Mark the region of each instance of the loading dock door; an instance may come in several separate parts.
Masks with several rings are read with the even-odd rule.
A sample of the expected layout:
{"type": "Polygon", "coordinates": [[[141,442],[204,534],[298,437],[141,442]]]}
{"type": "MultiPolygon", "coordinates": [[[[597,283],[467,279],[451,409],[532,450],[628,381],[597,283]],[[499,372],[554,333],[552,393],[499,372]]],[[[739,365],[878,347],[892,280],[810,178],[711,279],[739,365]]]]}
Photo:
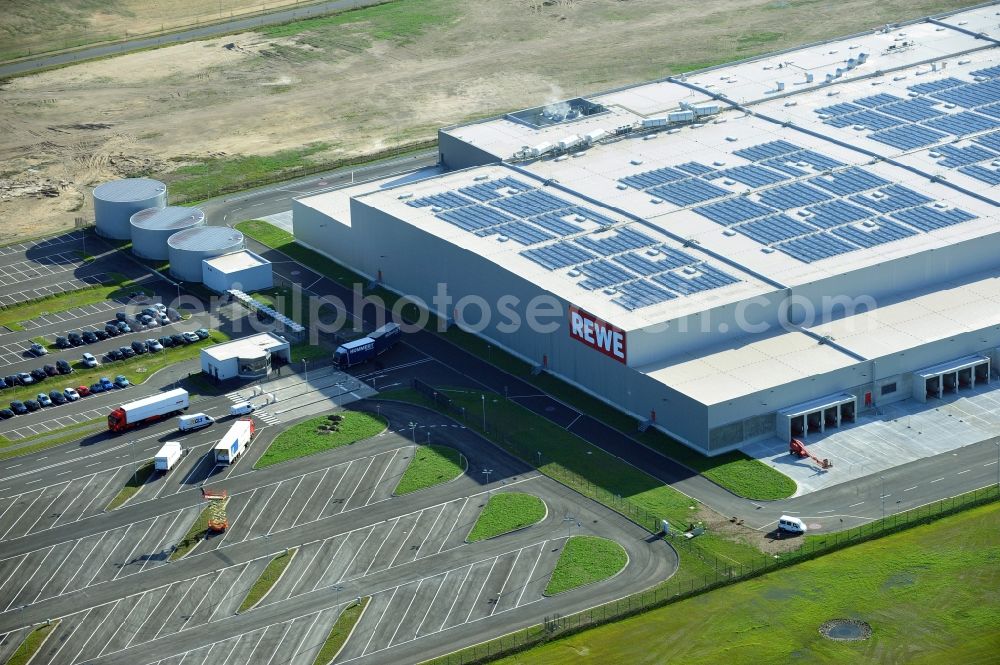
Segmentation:
{"type": "Polygon", "coordinates": [[[829,429],[840,427],[844,422],[854,422],[857,404],[857,396],[844,393],[792,406],[782,410],[776,414],[776,433],[779,438],[789,439],[794,438],[807,438],[811,434],[820,434],[829,429]]]}
{"type": "Polygon", "coordinates": [[[922,403],[932,399],[942,399],[945,395],[973,388],[978,384],[989,382],[990,372],[990,359],[984,356],[969,356],[914,372],[914,378],[913,382],[914,392],[913,397],[922,403]]]}

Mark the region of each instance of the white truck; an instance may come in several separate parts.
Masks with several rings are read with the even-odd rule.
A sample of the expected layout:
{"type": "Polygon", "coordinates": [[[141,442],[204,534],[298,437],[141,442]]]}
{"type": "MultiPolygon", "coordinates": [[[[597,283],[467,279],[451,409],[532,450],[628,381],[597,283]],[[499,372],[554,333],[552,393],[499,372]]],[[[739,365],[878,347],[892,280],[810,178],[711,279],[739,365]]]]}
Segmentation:
{"type": "Polygon", "coordinates": [[[216,421],[212,417],[204,413],[197,413],[195,414],[183,415],[178,418],[178,429],[183,432],[191,431],[212,425],[216,421]]]}
{"type": "Polygon", "coordinates": [[[167,441],[156,454],[154,458],[154,468],[165,473],[171,470],[182,457],[182,453],[181,444],[176,441],[167,441]]]}
{"type": "Polygon", "coordinates": [[[233,464],[243,453],[249,445],[255,429],[253,419],[243,419],[234,423],[228,431],[216,445],[213,450],[216,464],[227,465],[233,464]]]}
{"type": "Polygon", "coordinates": [[[125,404],[113,410],[108,417],[108,427],[110,431],[117,433],[126,431],[136,426],[153,422],[165,416],[189,408],[189,393],[183,389],[174,389],[125,404]]]}

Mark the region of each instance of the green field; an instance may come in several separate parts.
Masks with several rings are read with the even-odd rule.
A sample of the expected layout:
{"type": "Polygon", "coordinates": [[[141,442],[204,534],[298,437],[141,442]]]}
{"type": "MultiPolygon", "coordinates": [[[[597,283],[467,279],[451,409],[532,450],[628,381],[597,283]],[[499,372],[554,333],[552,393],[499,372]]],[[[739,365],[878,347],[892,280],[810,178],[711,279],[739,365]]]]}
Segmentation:
{"type": "Polygon", "coordinates": [[[239,608],[238,612],[242,613],[252,608],[263,599],[278,580],[285,569],[296,554],[297,548],[292,548],[273,558],[268,564],[248,591],[239,608]]]}
{"type": "Polygon", "coordinates": [[[119,507],[139,492],[141,488],[155,472],[155,464],[152,459],[138,467],[133,475],[130,475],[126,484],[120,491],[109,503],[105,510],[111,511],[119,507]]]}
{"type": "Polygon", "coordinates": [[[814,663],[818,664],[897,663],[920,665],[996,663],[1000,647],[997,619],[1000,609],[1000,503],[993,503],[769,574],[540,646],[498,663],[542,665],[624,663],[658,665],[666,661],[695,664],[759,665],[763,663],[814,663]],[[817,630],[824,621],[837,618],[857,618],[871,623],[873,639],[862,642],[834,642],[821,637],[817,630]]]}
{"type": "Polygon", "coordinates": [[[328,665],[339,652],[366,608],[371,598],[370,595],[362,598],[361,602],[350,605],[342,611],[323,644],[313,661],[313,665],[328,665]]]}
{"type": "Polygon", "coordinates": [[[26,665],[41,647],[50,633],[60,624],[58,619],[50,623],[47,623],[36,628],[29,634],[18,648],[7,661],[6,665],[26,665]]]}
{"type": "Polygon", "coordinates": [[[387,422],[384,418],[363,412],[353,411],[342,411],[343,420],[336,425],[325,415],[305,420],[284,431],[276,437],[255,465],[255,468],[262,468],[290,460],[330,450],[372,437],[385,430],[387,422]],[[322,430],[319,427],[334,427],[338,427],[338,431],[322,430]]]}
{"type": "Polygon", "coordinates": [[[207,536],[209,519],[211,514],[211,505],[207,504],[201,511],[199,515],[186,534],[174,548],[169,556],[169,561],[173,561],[183,558],[203,540],[207,536]]]}
{"type": "Polygon", "coordinates": [[[572,536],[565,544],[544,593],[549,596],[568,591],[582,586],[609,578],[621,571],[627,565],[628,557],[622,545],[611,540],[594,536],[572,536]]]}
{"type": "Polygon", "coordinates": [[[542,500],[532,495],[518,492],[501,492],[492,495],[478,517],[466,540],[471,543],[501,535],[540,522],[546,515],[546,506],[542,500]]]}
{"type": "Polygon", "coordinates": [[[453,480],[466,471],[468,463],[464,456],[458,451],[450,447],[437,445],[422,445],[415,448],[413,456],[401,477],[394,491],[395,496],[403,495],[453,480]]]}

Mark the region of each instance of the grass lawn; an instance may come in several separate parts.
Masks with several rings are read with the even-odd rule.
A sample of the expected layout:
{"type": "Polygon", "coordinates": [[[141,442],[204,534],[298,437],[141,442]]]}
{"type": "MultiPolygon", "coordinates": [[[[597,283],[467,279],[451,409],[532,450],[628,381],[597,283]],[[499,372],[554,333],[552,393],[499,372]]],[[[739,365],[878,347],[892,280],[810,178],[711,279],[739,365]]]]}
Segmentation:
{"type": "Polygon", "coordinates": [[[360,603],[353,604],[344,609],[333,626],[326,640],[314,660],[312,665],[328,665],[339,653],[353,629],[362,615],[370,600],[371,596],[365,596],[360,603]]]}
{"type": "MultiPolygon", "coordinates": [[[[644,433],[637,433],[637,420],[549,374],[533,375],[529,364],[502,351],[481,338],[453,327],[442,335],[457,346],[530,383],[579,410],[640,441],[655,450],[686,465],[737,495],[756,500],[773,500],[791,496],[797,490],[794,481],[772,468],[737,451],[710,458],[702,455],[655,429],[649,429],[644,433]]],[[[368,282],[343,266],[296,243],[292,234],[262,220],[249,220],[236,225],[244,234],[345,285],[368,282]]],[[[383,289],[375,289],[372,294],[380,296],[390,307],[399,297],[383,289]]],[[[427,330],[437,331],[436,318],[431,315],[427,330]]],[[[404,309],[404,315],[417,320],[404,309]]]]}
{"type": "Polygon", "coordinates": [[[595,536],[572,536],[566,543],[561,554],[544,593],[549,596],[567,591],[611,577],[621,571],[628,564],[628,557],[623,547],[615,541],[595,536]]]}
{"type": "Polygon", "coordinates": [[[49,431],[14,440],[0,434],[0,460],[33,452],[81,438],[86,435],[106,430],[106,418],[95,419],[72,424],[55,431],[49,431]],[[31,444],[25,446],[20,444],[31,444]],[[20,447],[11,448],[16,445],[20,447]]]}
{"type": "Polygon", "coordinates": [[[58,619],[52,622],[42,625],[35,629],[29,634],[7,662],[6,665],[25,665],[29,662],[44,643],[49,634],[60,624],[58,619]]]}
{"type": "Polygon", "coordinates": [[[155,472],[155,462],[151,460],[137,468],[135,474],[130,475],[126,484],[115,497],[111,500],[106,508],[109,511],[115,509],[123,504],[138,492],[141,488],[155,472]]]}
{"type": "Polygon", "coordinates": [[[317,48],[324,48],[325,42],[312,43],[319,38],[335,39],[334,35],[353,37],[362,37],[367,40],[389,40],[405,44],[428,29],[453,20],[458,14],[454,3],[448,0],[422,0],[418,3],[404,2],[393,2],[322,17],[307,19],[286,24],[261,28],[257,31],[271,38],[286,38],[302,34],[301,40],[317,48]]]}
{"type": "Polygon", "coordinates": [[[207,503],[198,516],[198,517],[178,544],[174,547],[169,557],[170,562],[180,559],[190,552],[198,543],[206,537],[208,530],[208,524],[211,512],[211,504],[207,503]]]}
{"type": "Polygon", "coordinates": [[[248,591],[240,606],[238,612],[242,613],[252,608],[259,603],[279,579],[285,569],[297,552],[297,548],[292,548],[273,558],[268,564],[248,591]]]}
{"type": "Polygon", "coordinates": [[[546,513],[546,507],[542,500],[532,495],[518,492],[493,493],[466,539],[469,543],[494,537],[534,524],[542,520],[546,513]]]}
{"type": "Polygon", "coordinates": [[[319,430],[319,426],[335,426],[328,415],[311,418],[295,425],[278,435],[255,465],[255,468],[262,468],[294,459],[330,450],[375,436],[386,428],[387,422],[384,418],[363,412],[344,411],[339,414],[343,417],[338,426],[338,431],[319,430]]]}
{"type": "MultiPolygon", "coordinates": [[[[199,357],[200,348],[229,340],[228,335],[217,330],[212,330],[209,338],[179,348],[175,347],[167,348],[158,353],[148,353],[125,360],[110,362],[91,369],[77,369],[70,375],[51,377],[42,382],[20,387],[6,391],[3,396],[7,401],[33,399],[43,388],[46,393],[55,388],[61,388],[69,386],[89,385],[104,377],[112,378],[120,374],[125,375],[132,384],[141,384],[155,372],[168,366],[199,357]]],[[[81,355],[85,347],[78,347],[81,355]]],[[[39,365],[45,361],[40,359],[39,365]]]]}
{"type": "Polygon", "coordinates": [[[617,622],[567,637],[497,662],[505,664],[558,665],[566,663],[612,663],[659,664],[667,661],[700,664],[815,663],[819,664],[902,663],[917,665],[995,663],[1000,647],[997,619],[1000,614],[1000,568],[1000,503],[994,503],[840,551],[807,562],[617,622]],[[825,620],[852,617],[871,623],[873,638],[862,642],[834,642],[821,637],[817,630],[825,620]]]}
{"type": "Polygon", "coordinates": [[[406,494],[453,480],[466,471],[468,463],[465,457],[458,451],[450,447],[437,445],[422,445],[415,448],[414,454],[394,491],[397,496],[406,494]]]}
{"type": "Polygon", "coordinates": [[[0,308],[0,325],[15,330],[23,330],[19,323],[45,314],[56,313],[84,305],[128,295],[130,292],[141,291],[151,296],[153,291],[147,288],[134,286],[125,276],[118,273],[110,273],[111,284],[90,287],[40,298],[8,307],[0,308]]]}

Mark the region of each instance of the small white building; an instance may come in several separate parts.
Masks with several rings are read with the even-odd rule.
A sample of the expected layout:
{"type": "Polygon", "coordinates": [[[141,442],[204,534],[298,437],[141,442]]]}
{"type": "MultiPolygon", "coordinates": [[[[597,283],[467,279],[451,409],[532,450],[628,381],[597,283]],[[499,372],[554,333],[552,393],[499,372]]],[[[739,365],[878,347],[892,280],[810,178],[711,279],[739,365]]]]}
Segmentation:
{"type": "Polygon", "coordinates": [[[202,349],[200,354],[202,371],[213,378],[224,380],[236,378],[257,379],[265,377],[270,373],[275,357],[286,363],[291,361],[290,343],[280,336],[273,333],[262,333],[224,343],[215,345],[202,349]]]}
{"type": "Polygon", "coordinates": [[[271,263],[248,249],[234,252],[202,260],[202,280],[206,287],[220,293],[235,288],[248,293],[273,287],[273,277],[271,263]]]}

